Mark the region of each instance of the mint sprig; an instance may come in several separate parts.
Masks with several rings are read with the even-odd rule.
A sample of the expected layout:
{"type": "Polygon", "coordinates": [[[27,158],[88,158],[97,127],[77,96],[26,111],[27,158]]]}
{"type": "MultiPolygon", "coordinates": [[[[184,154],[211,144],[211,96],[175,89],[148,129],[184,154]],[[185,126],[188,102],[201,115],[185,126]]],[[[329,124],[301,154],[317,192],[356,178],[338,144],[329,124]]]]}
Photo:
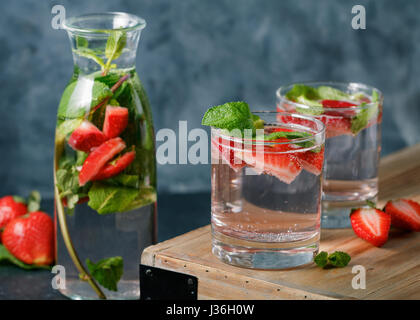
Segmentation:
{"type": "Polygon", "coordinates": [[[95,280],[104,287],[109,290],[114,291],[118,291],[117,284],[121,278],[123,273],[123,260],[121,256],[112,257],[103,259],[96,263],[92,262],[90,259],[86,259],[86,264],[88,268],[89,272],[95,280]]]}
{"type": "Polygon", "coordinates": [[[335,251],[334,253],[330,254],[324,251],[322,251],[314,258],[314,262],[320,267],[325,269],[330,268],[338,267],[338,268],[347,266],[351,259],[350,255],[344,252],[340,251],[335,251]]]}

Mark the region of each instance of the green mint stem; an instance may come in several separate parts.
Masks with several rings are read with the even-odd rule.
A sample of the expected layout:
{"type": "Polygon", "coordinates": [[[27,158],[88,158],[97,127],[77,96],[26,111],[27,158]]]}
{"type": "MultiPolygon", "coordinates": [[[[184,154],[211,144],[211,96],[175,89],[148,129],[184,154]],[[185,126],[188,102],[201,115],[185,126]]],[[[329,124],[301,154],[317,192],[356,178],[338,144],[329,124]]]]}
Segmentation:
{"type": "MultiPolygon", "coordinates": [[[[112,93],[116,93],[115,92],[124,82],[130,78],[130,74],[125,74],[127,75],[122,76],[111,88],[112,93]]],[[[107,97],[97,105],[86,115],[86,119],[87,119],[94,114],[96,110],[107,104],[110,99],[110,97],[107,97]]]]}
{"type": "Polygon", "coordinates": [[[79,258],[75,249],[68,230],[67,224],[66,217],[57,186],[56,174],[54,172],[55,196],[55,203],[59,220],[59,224],[66,247],[71,258],[75,266],[79,272],[88,282],[96,293],[100,299],[106,299],[105,295],[96,282],[83,266],[79,258]]]}

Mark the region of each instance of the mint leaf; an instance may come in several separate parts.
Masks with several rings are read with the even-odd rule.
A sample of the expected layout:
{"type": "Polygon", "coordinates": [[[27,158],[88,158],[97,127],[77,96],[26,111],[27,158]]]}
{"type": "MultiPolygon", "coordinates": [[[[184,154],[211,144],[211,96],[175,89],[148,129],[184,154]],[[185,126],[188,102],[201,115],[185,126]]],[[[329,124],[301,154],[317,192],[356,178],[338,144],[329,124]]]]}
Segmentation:
{"type": "Polygon", "coordinates": [[[351,259],[350,255],[347,254],[347,253],[339,251],[335,251],[335,252],[329,255],[328,257],[328,261],[332,266],[337,267],[343,267],[347,266],[351,259]]]}
{"type": "Polygon", "coordinates": [[[27,206],[28,212],[34,212],[39,210],[40,208],[41,196],[39,192],[37,191],[32,191],[29,196],[28,199],[27,206]]]}
{"type": "Polygon", "coordinates": [[[349,100],[350,96],[346,93],[342,91],[332,87],[328,86],[319,86],[317,89],[319,99],[324,100],[349,100]]]}
{"type": "Polygon", "coordinates": [[[311,100],[307,98],[304,96],[300,96],[295,100],[299,103],[308,106],[308,108],[303,108],[298,106],[296,107],[296,111],[302,114],[313,115],[319,115],[323,113],[324,112],[323,105],[319,102],[315,100],[311,100]]]}
{"type": "Polygon", "coordinates": [[[153,203],[156,202],[156,192],[154,188],[152,187],[141,187],[139,191],[138,195],[126,208],[125,206],[125,211],[129,211],[134,209],[148,205],[153,203]]]}
{"type": "MultiPolygon", "coordinates": [[[[351,130],[354,135],[358,134],[358,133],[366,127],[369,121],[370,120],[377,115],[378,109],[378,103],[373,104],[360,110],[358,114],[352,118],[351,123],[351,130]]],[[[363,107],[367,104],[363,103],[359,106],[363,107]]]]}
{"type": "Polygon", "coordinates": [[[139,190],[134,188],[123,187],[105,184],[98,182],[94,182],[88,193],[89,199],[88,205],[95,210],[100,214],[106,214],[126,211],[126,207],[130,205],[137,196],[139,194],[139,190]]]}
{"type": "Polygon", "coordinates": [[[328,253],[324,251],[322,251],[314,258],[314,262],[319,266],[322,268],[326,267],[328,263],[328,253]]]}
{"type": "Polygon", "coordinates": [[[108,59],[106,64],[105,67],[104,73],[106,74],[110,68],[111,66],[111,62],[116,59],[121,55],[123,50],[126,45],[127,37],[125,32],[121,31],[113,31],[108,38],[106,45],[105,51],[105,55],[108,59]]]}
{"type": "Polygon", "coordinates": [[[67,86],[63,93],[58,110],[58,117],[62,120],[80,118],[84,116],[91,108],[97,105],[105,99],[113,95],[112,91],[103,83],[95,80],[92,85],[85,84],[81,81],[89,81],[87,80],[82,80],[80,81],[73,82],[67,86]]]}
{"type": "Polygon", "coordinates": [[[94,61],[101,66],[102,70],[103,69],[105,68],[105,64],[103,60],[98,56],[96,51],[93,50],[86,47],[80,47],[77,49],[72,51],[76,54],[83,57],[90,59],[94,61]]]}
{"type": "Polygon", "coordinates": [[[123,260],[121,256],[112,257],[100,260],[98,263],[93,263],[90,259],[86,259],[86,264],[88,268],[89,272],[96,281],[101,285],[107,289],[113,291],[118,291],[117,284],[121,278],[123,273],[123,260]]]}
{"type": "Polygon", "coordinates": [[[297,101],[298,97],[302,96],[309,100],[319,100],[320,98],[317,90],[316,89],[306,85],[300,84],[296,84],[285,94],[286,98],[292,101],[297,101]]]}
{"type": "Polygon", "coordinates": [[[217,128],[230,130],[237,129],[241,130],[248,129],[254,129],[253,117],[250,111],[248,103],[243,102],[229,102],[222,105],[215,106],[207,110],[202,120],[202,125],[211,126],[217,128]]]}
{"type": "Polygon", "coordinates": [[[0,244],[0,262],[6,262],[11,263],[23,269],[29,270],[34,269],[50,269],[50,266],[42,265],[32,265],[26,264],[15,257],[3,246],[5,245],[0,244]]]}
{"type": "Polygon", "coordinates": [[[347,253],[339,251],[335,251],[335,252],[329,255],[328,256],[328,252],[322,251],[314,258],[314,262],[319,266],[325,269],[328,268],[339,267],[343,267],[347,266],[351,259],[351,258],[347,253]]]}

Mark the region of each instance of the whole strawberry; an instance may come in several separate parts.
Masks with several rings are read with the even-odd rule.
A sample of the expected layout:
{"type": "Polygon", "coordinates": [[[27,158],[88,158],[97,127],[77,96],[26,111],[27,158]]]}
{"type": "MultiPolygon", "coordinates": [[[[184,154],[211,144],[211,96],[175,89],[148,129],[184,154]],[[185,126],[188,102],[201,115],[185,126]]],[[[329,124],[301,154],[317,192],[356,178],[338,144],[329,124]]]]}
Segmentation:
{"type": "Polygon", "coordinates": [[[9,222],[15,218],[23,215],[28,212],[27,211],[27,207],[24,203],[14,200],[16,199],[12,196],[5,196],[1,198],[0,199],[0,229],[4,228],[9,222]]]}
{"type": "Polygon", "coordinates": [[[2,239],[4,245],[9,252],[17,258],[27,264],[44,265],[52,264],[54,257],[54,227],[52,219],[45,213],[40,211],[36,211],[17,218],[8,223],[3,232],[2,239]]]}

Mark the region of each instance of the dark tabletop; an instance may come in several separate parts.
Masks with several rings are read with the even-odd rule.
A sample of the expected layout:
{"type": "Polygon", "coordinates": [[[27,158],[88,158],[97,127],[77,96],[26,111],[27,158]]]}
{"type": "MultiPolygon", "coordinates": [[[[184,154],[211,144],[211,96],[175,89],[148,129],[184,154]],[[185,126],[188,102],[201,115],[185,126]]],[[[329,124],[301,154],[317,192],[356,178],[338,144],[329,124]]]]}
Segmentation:
{"type": "MultiPolygon", "coordinates": [[[[204,193],[186,194],[175,195],[163,194],[158,196],[158,216],[159,242],[166,240],[210,223],[210,194],[204,193]]],[[[11,265],[0,264],[0,300],[9,299],[67,299],[51,287],[51,281],[54,275],[50,271],[44,270],[33,270],[29,271],[21,269],[11,265]]],[[[42,203],[43,210],[51,214],[53,211],[53,200],[47,200],[42,203]]]]}

